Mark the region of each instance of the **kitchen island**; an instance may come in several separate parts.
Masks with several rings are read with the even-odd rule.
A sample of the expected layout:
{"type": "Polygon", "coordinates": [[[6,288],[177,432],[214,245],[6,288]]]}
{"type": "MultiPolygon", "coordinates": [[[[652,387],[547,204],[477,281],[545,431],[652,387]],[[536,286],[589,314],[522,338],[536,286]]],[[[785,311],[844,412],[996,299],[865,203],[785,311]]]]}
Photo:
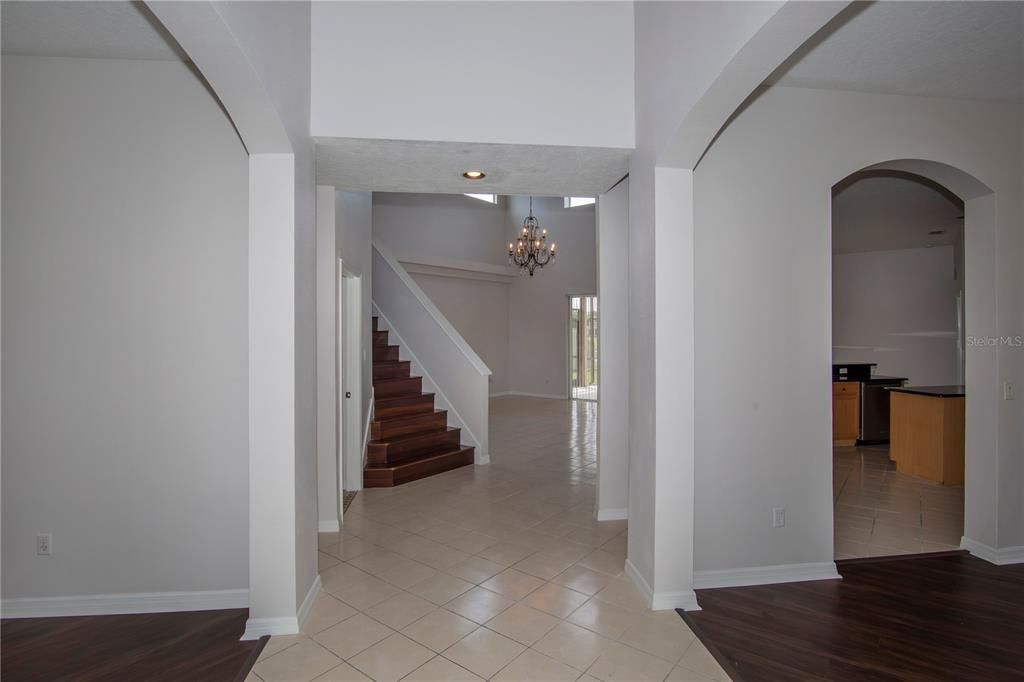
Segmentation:
{"type": "Polygon", "coordinates": [[[890,458],[896,463],[897,471],[920,477],[946,485],[964,485],[965,386],[948,386],[914,386],[890,388],[890,458]]]}

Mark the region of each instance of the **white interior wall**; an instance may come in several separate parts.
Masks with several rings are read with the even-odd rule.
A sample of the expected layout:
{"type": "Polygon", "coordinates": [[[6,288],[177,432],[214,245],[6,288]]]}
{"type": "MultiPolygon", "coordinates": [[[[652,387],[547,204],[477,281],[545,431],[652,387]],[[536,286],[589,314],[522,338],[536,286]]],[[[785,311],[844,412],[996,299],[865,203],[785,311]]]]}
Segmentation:
{"type": "Polygon", "coordinates": [[[597,516],[599,520],[628,518],[629,484],[629,423],[628,320],[629,316],[628,269],[629,227],[629,179],[626,178],[607,193],[600,195],[596,209],[598,262],[599,358],[600,373],[598,414],[598,475],[597,516]]]}
{"type": "Polygon", "coordinates": [[[363,337],[362,344],[362,403],[360,412],[363,431],[361,437],[365,433],[372,392],[372,285],[372,235],[374,210],[371,193],[338,190],[336,194],[335,212],[337,224],[337,234],[336,238],[338,257],[342,259],[344,267],[353,275],[361,278],[363,337]]]}
{"type": "MultiPolygon", "coordinates": [[[[832,562],[829,366],[831,361],[829,204],[831,186],[856,170],[891,159],[927,159],[962,169],[991,188],[995,195],[967,200],[966,291],[969,334],[1011,334],[1021,319],[1020,148],[1006,143],[1020,133],[1020,109],[1009,104],[774,87],[752,102],[724,131],[701,162],[695,176],[696,223],[697,413],[695,563],[703,571],[832,562]],[[787,527],[772,529],[771,509],[787,507],[787,527]]],[[[998,382],[1020,376],[1020,353],[1008,348],[968,348],[968,469],[966,535],[994,548],[1021,544],[1019,444],[1023,419],[1019,401],[1001,401],[998,382]]]]}
{"type": "Polygon", "coordinates": [[[654,584],[655,542],[655,454],[659,445],[655,439],[655,385],[658,368],[655,352],[655,165],[668,146],[679,125],[738,51],[779,8],[777,2],[636,2],[634,8],[636,148],[630,162],[629,231],[629,373],[630,527],[628,559],[646,583],[654,584]]]}
{"type": "Polygon", "coordinates": [[[240,589],[242,606],[248,585],[247,156],[230,122],[188,68],[181,63],[4,56],[3,63],[3,347],[3,598],[240,589]],[[53,556],[36,556],[35,534],[53,533],[53,556]]]}
{"type": "Polygon", "coordinates": [[[874,362],[876,374],[908,377],[908,385],[929,386],[958,384],[956,295],[959,288],[955,276],[956,260],[953,246],[937,246],[933,248],[903,249],[832,255],[832,362],[874,362]]]}
{"type": "Polygon", "coordinates": [[[312,131],[316,136],[617,147],[633,146],[633,3],[619,2],[430,2],[339,2],[313,4],[313,76],[312,131]]]}
{"type": "MultiPolygon", "coordinates": [[[[566,209],[563,197],[536,197],[534,201],[534,214],[548,231],[548,239],[558,244],[556,261],[552,265],[536,271],[534,277],[520,276],[513,280],[509,288],[509,390],[513,392],[565,398],[568,391],[568,300],[570,295],[593,295],[597,293],[596,211],[593,205],[566,209]]],[[[529,212],[529,197],[509,197],[507,235],[496,247],[507,255],[507,245],[521,228],[523,219],[529,212]]]]}
{"type": "Polygon", "coordinates": [[[339,448],[338,396],[344,392],[339,386],[338,350],[342,341],[338,337],[338,285],[337,228],[335,204],[335,188],[331,186],[316,186],[316,273],[317,339],[316,343],[317,417],[317,490],[318,527],[320,532],[336,532],[340,530],[340,508],[339,501],[340,475],[338,458],[339,448]]]}
{"type": "Polygon", "coordinates": [[[413,279],[427,295],[492,372],[489,378],[489,394],[504,393],[508,391],[508,376],[509,286],[507,282],[498,282],[424,274],[412,274],[413,279]]]}
{"type": "Polygon", "coordinates": [[[507,254],[499,246],[507,236],[506,197],[500,197],[497,205],[460,195],[388,193],[376,192],[373,196],[373,238],[378,241],[400,260],[407,256],[427,256],[438,259],[451,259],[496,265],[507,265],[507,254]]]}
{"type": "Polygon", "coordinates": [[[317,577],[316,364],[316,250],[314,152],[310,135],[311,59],[311,8],[308,2],[215,2],[216,7],[260,78],[287,133],[294,154],[295,352],[295,501],[296,606],[302,605],[317,577]]]}

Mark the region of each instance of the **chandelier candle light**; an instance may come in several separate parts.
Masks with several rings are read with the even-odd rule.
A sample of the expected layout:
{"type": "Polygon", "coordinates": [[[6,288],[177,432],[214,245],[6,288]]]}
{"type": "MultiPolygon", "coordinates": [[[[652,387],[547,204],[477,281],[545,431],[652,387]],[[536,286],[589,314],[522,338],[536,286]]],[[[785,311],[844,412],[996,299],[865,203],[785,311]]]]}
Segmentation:
{"type": "Polygon", "coordinates": [[[529,215],[524,219],[522,230],[518,235],[515,243],[509,243],[508,249],[509,263],[520,266],[521,272],[527,272],[532,277],[536,268],[543,267],[556,257],[556,243],[546,246],[547,230],[541,227],[538,220],[533,214],[531,195],[529,215]]]}

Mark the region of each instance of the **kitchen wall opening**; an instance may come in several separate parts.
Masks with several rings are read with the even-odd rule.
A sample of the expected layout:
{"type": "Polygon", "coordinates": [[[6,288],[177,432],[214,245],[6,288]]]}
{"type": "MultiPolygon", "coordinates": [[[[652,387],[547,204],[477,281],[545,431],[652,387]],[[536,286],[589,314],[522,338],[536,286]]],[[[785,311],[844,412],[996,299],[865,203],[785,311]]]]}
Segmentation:
{"type": "Polygon", "coordinates": [[[832,188],[832,391],[834,554],[836,559],[907,554],[958,549],[964,528],[965,389],[964,368],[964,202],[947,188],[924,177],[900,171],[876,170],[856,172],[832,188]]]}
{"type": "Polygon", "coordinates": [[[570,392],[570,399],[596,401],[598,398],[598,308],[596,296],[569,296],[569,360],[568,364],[570,392]]]}

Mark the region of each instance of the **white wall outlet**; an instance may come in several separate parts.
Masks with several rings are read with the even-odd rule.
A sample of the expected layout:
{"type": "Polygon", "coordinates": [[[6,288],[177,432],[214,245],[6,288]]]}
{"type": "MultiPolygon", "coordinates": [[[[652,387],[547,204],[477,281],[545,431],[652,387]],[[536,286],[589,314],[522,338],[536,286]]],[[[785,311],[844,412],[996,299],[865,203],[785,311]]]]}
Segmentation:
{"type": "Polygon", "coordinates": [[[780,528],[785,526],[785,508],[778,507],[780,508],[773,508],[772,513],[772,519],[773,527],[780,528]]]}
{"type": "Polygon", "coordinates": [[[1008,401],[1015,399],[1015,389],[1013,384],[1009,382],[1003,382],[1003,399],[1008,401]]]}
{"type": "Polygon", "coordinates": [[[42,555],[49,556],[52,552],[52,534],[39,534],[37,537],[37,555],[42,555]]]}

